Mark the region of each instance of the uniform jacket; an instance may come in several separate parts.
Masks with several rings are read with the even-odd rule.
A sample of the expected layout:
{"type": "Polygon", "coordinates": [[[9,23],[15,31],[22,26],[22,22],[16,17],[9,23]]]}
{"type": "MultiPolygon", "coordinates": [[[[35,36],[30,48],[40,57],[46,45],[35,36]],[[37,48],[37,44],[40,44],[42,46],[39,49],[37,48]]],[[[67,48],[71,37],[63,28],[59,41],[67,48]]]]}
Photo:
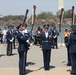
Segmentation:
{"type": "Polygon", "coordinates": [[[48,37],[46,39],[45,32],[42,32],[41,36],[40,37],[40,44],[42,45],[42,49],[49,50],[51,50],[52,41],[51,43],[52,38],[52,34],[49,30],[48,33],[48,37]]]}
{"type": "Polygon", "coordinates": [[[53,38],[57,38],[59,34],[59,32],[55,29],[52,30],[53,38]]]}
{"type": "Polygon", "coordinates": [[[11,30],[8,30],[6,34],[6,36],[7,42],[11,40],[12,38],[12,34],[11,30]]]}
{"type": "Polygon", "coordinates": [[[28,34],[27,33],[24,35],[20,32],[18,30],[17,37],[19,44],[18,51],[26,51],[27,49],[27,44],[26,40],[28,39],[28,34]]]}
{"type": "Polygon", "coordinates": [[[16,30],[12,30],[12,35],[15,39],[16,31],[16,30]]]}
{"type": "Polygon", "coordinates": [[[70,48],[69,52],[72,53],[76,53],[76,33],[72,33],[70,34],[69,43],[70,48]]]}

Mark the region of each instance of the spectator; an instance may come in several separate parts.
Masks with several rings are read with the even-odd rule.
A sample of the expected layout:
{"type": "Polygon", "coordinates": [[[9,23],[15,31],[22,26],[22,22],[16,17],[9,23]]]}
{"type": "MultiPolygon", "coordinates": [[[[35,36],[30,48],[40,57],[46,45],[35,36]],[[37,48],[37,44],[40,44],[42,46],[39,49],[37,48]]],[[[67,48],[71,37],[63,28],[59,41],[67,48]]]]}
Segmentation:
{"type": "Polygon", "coordinates": [[[3,34],[3,43],[6,43],[6,35],[7,31],[6,27],[4,27],[3,34]]]}
{"type": "Polygon", "coordinates": [[[66,29],[65,28],[64,35],[64,42],[66,46],[66,44],[68,39],[69,33],[70,32],[66,29]]]}
{"type": "Polygon", "coordinates": [[[35,37],[35,41],[34,44],[36,45],[40,45],[40,36],[42,32],[42,30],[39,26],[36,31],[36,35],[33,37],[35,37]]]}
{"type": "Polygon", "coordinates": [[[1,28],[0,29],[0,41],[2,45],[3,39],[2,41],[3,37],[3,34],[1,28]]]}

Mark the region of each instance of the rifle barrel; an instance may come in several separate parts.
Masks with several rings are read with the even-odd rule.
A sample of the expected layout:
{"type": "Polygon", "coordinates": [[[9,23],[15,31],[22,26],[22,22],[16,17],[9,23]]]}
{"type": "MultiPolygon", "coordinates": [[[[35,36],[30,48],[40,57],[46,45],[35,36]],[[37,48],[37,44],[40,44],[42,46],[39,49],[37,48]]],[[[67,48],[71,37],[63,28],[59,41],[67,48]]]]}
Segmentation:
{"type": "Polygon", "coordinates": [[[32,31],[34,26],[36,15],[36,7],[37,6],[33,5],[32,17],[32,23],[31,34],[32,36],[32,31]]]}
{"type": "Polygon", "coordinates": [[[74,6],[72,6],[72,26],[74,23],[74,6]]]}
{"type": "Polygon", "coordinates": [[[24,16],[23,25],[24,25],[26,21],[27,17],[27,15],[29,11],[30,10],[26,9],[25,18],[24,16]]]}

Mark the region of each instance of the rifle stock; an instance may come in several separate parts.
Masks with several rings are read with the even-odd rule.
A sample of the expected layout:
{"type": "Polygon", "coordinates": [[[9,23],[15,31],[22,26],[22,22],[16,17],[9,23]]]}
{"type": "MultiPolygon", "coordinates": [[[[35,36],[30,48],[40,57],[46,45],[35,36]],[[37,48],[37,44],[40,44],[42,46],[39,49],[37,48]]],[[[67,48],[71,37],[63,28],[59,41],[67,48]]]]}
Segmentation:
{"type": "Polygon", "coordinates": [[[72,25],[74,25],[74,6],[72,6],[72,25]]]}
{"type": "Polygon", "coordinates": [[[61,11],[60,18],[59,30],[60,33],[61,31],[62,19],[64,9],[62,7],[61,11]]]}
{"type": "Polygon", "coordinates": [[[26,11],[24,19],[22,24],[24,25],[26,21],[29,10],[27,8],[26,11]]]}

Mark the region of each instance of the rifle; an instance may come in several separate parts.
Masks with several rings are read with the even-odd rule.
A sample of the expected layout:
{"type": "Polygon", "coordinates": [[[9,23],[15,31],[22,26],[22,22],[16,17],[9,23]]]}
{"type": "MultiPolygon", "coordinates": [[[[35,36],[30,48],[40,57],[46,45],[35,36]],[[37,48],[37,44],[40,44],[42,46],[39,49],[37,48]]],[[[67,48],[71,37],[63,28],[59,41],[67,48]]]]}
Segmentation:
{"type": "Polygon", "coordinates": [[[24,19],[22,24],[24,25],[26,21],[27,17],[27,15],[29,11],[27,8],[26,11],[24,19]]]}
{"type": "Polygon", "coordinates": [[[61,27],[62,23],[63,13],[64,9],[62,7],[61,11],[60,18],[59,30],[60,33],[61,31],[61,27]]]}
{"type": "Polygon", "coordinates": [[[61,28],[63,17],[63,13],[64,9],[62,7],[60,15],[60,19],[59,30],[61,38],[61,47],[62,45],[62,37],[61,32],[61,28]]]}
{"type": "Polygon", "coordinates": [[[30,32],[32,37],[32,31],[34,26],[36,15],[36,7],[37,6],[33,5],[32,17],[32,26],[31,31],[30,32]]]}
{"type": "Polygon", "coordinates": [[[74,25],[74,16],[75,18],[74,13],[74,6],[72,6],[72,25],[74,25]]]}

